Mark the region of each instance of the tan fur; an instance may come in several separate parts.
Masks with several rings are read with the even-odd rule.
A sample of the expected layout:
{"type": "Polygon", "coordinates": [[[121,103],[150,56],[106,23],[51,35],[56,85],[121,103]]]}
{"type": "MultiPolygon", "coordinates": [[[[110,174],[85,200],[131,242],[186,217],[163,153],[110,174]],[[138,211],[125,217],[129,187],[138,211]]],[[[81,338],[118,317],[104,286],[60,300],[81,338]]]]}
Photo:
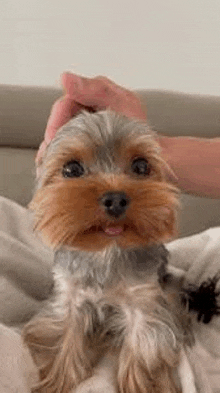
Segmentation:
{"type": "MultiPolygon", "coordinates": [[[[54,299],[50,299],[42,313],[30,322],[23,331],[23,336],[39,369],[40,383],[33,389],[33,393],[70,393],[71,389],[77,388],[81,382],[92,376],[94,368],[105,354],[113,353],[118,362],[117,382],[119,393],[181,393],[173,374],[178,366],[181,348],[186,344],[187,320],[182,314],[178,296],[163,292],[157,282],[137,284],[130,279],[130,283],[120,276],[116,285],[98,286],[86,286],[69,275],[61,278],[55,279],[55,283],[64,282],[63,289],[55,293],[54,299]]],[[[44,240],[54,248],[65,247],[71,250],[99,252],[109,248],[114,244],[121,249],[126,249],[161,243],[176,234],[176,213],[178,205],[178,192],[175,187],[166,182],[164,174],[165,165],[160,157],[158,146],[150,134],[142,133],[142,125],[134,124],[141,136],[123,134],[122,140],[117,139],[115,145],[108,150],[106,154],[106,166],[109,162],[110,171],[95,170],[99,154],[100,141],[99,134],[105,122],[106,132],[100,134],[104,139],[108,140],[108,128],[114,123],[115,119],[133,129],[128,121],[108,113],[100,116],[100,125],[95,115],[91,115],[91,125],[96,133],[93,141],[92,131],[87,128],[83,137],[63,138],[61,133],[56,142],[53,155],[53,146],[45,157],[45,163],[41,169],[40,185],[30,205],[35,212],[37,230],[41,232],[44,240]],[[108,216],[100,204],[100,198],[108,192],[124,192],[129,198],[130,203],[124,216],[116,220],[108,216]],[[83,161],[89,168],[87,174],[81,178],[66,179],[62,177],[62,166],[71,159],[83,161]],[[131,162],[137,157],[143,157],[148,161],[151,171],[148,177],[137,177],[131,170],[131,162]],[[121,225],[124,229],[122,234],[116,238],[104,236],[102,228],[107,225],[121,225]],[[116,165],[116,171],[111,170],[116,165]]],[[[85,123],[90,124],[89,115],[85,115],[85,123]]],[[[102,168],[102,156],[99,167],[102,168]]]]}
{"type": "Polygon", "coordinates": [[[23,337],[25,342],[28,346],[35,362],[38,367],[41,382],[33,389],[33,393],[54,393],[56,392],[69,393],[71,389],[79,385],[80,382],[92,375],[92,370],[100,355],[101,349],[99,339],[93,336],[93,345],[92,347],[87,334],[92,327],[93,322],[90,318],[90,314],[80,313],[76,305],[82,301],[80,294],[77,297],[77,283],[75,283],[74,292],[67,285],[63,294],[63,302],[59,302],[62,312],[53,311],[53,304],[42,312],[42,316],[38,316],[26,325],[23,331],[23,337]]]}
{"type": "Polygon", "coordinates": [[[185,340],[184,333],[187,329],[187,319],[183,311],[177,316],[174,312],[176,306],[170,294],[164,294],[156,284],[150,284],[142,285],[131,288],[124,283],[113,289],[108,291],[104,297],[99,293],[85,293],[81,299],[80,288],[74,287],[74,296],[70,291],[65,302],[61,305],[64,313],[60,316],[47,311],[44,316],[33,319],[24,329],[23,336],[39,369],[41,382],[33,389],[33,393],[53,393],[58,392],[67,393],[92,375],[92,370],[104,353],[110,351],[114,348],[118,354],[119,367],[118,372],[118,385],[121,393],[180,393],[173,379],[172,370],[178,366],[180,349],[185,340]],[[118,311],[118,317],[109,317],[104,328],[101,328],[103,312],[109,305],[118,311]],[[97,321],[94,321],[94,313],[90,313],[89,307],[95,307],[95,303],[97,308],[95,315],[100,325],[100,330],[93,332],[93,325],[97,325],[97,321]],[[87,307],[87,313],[79,312],[79,306],[82,306],[85,299],[90,300],[87,307]]]}
{"type": "Polygon", "coordinates": [[[144,181],[133,179],[128,179],[123,175],[101,175],[98,177],[92,176],[88,179],[79,179],[68,182],[61,180],[50,186],[45,190],[42,188],[38,190],[30,206],[36,211],[36,229],[40,230],[46,241],[54,247],[65,245],[80,248],[84,250],[99,250],[110,245],[113,239],[103,238],[97,230],[87,232],[93,225],[94,229],[108,221],[100,207],[96,204],[102,194],[108,191],[115,191],[122,190],[128,194],[132,201],[125,218],[118,220],[118,224],[127,224],[128,229],[119,240],[119,246],[124,248],[134,245],[143,245],[167,240],[176,234],[176,210],[177,206],[176,189],[172,186],[164,182],[159,182],[154,180],[144,181]]]}

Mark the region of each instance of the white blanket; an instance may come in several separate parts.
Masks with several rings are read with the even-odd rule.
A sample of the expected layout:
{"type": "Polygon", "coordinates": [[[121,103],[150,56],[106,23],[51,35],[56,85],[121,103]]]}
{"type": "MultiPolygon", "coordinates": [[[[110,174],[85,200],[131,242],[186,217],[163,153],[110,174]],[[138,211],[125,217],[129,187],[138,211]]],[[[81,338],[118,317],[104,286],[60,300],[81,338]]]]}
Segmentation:
{"type": "MultiPolygon", "coordinates": [[[[170,253],[170,263],[174,266],[184,270],[185,272],[185,283],[198,285],[198,286],[208,279],[213,277],[218,273],[220,273],[220,227],[216,227],[205,231],[199,234],[174,241],[170,243],[167,247],[170,253]]],[[[202,364],[208,374],[212,388],[214,393],[220,393],[220,316],[214,316],[209,324],[205,324],[197,321],[196,316],[194,322],[194,330],[197,341],[197,350],[202,364]]],[[[220,279],[217,288],[220,292],[220,279]]],[[[219,306],[220,304],[220,295],[219,297],[219,306]]]]}
{"type": "Polygon", "coordinates": [[[31,314],[35,313],[39,307],[42,300],[46,298],[51,287],[52,283],[52,279],[51,266],[53,262],[53,253],[45,247],[33,232],[31,215],[28,210],[5,198],[0,197],[0,322],[8,324],[17,324],[29,318],[31,314]]]}
{"type": "MultiPolygon", "coordinates": [[[[52,284],[51,268],[53,261],[53,253],[43,246],[41,242],[32,231],[32,217],[28,210],[7,199],[0,197],[0,317],[0,322],[9,325],[18,326],[31,317],[41,306],[41,301],[46,298],[52,284]]],[[[199,284],[209,277],[213,277],[220,269],[220,228],[213,228],[198,235],[174,241],[168,245],[171,257],[171,264],[186,271],[186,280],[190,283],[199,284]]],[[[200,358],[209,375],[214,393],[220,393],[220,316],[215,316],[207,326],[194,320],[194,327],[197,340],[197,347],[200,358]]],[[[9,387],[3,385],[3,375],[10,374],[11,368],[6,372],[4,358],[0,356],[0,393],[26,393],[27,387],[16,390],[13,386],[9,387]]],[[[0,325],[0,351],[4,349],[1,344],[4,340],[5,328],[0,325]]],[[[15,350],[19,345],[19,338],[15,334],[15,350]]]]}

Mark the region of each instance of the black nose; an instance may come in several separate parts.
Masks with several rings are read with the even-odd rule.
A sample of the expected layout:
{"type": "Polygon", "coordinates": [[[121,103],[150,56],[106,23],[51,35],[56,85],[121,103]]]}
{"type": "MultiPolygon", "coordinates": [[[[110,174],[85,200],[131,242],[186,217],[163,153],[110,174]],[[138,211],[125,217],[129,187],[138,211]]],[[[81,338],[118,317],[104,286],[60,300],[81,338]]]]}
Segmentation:
{"type": "Polygon", "coordinates": [[[101,202],[107,214],[113,217],[117,218],[123,214],[126,210],[128,206],[129,202],[128,198],[127,197],[124,193],[120,193],[110,192],[108,193],[107,193],[102,197],[101,202]]]}

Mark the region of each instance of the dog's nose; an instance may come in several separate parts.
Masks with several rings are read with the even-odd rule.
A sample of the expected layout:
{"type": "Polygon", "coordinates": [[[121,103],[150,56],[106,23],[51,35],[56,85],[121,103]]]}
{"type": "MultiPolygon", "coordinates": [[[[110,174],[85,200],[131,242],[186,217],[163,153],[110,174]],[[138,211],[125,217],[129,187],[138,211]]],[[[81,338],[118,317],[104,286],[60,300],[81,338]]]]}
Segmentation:
{"type": "Polygon", "coordinates": [[[117,218],[123,214],[126,210],[129,204],[129,201],[127,196],[123,193],[119,192],[117,193],[113,192],[109,192],[104,195],[101,200],[101,203],[105,209],[106,213],[111,216],[117,218]]]}

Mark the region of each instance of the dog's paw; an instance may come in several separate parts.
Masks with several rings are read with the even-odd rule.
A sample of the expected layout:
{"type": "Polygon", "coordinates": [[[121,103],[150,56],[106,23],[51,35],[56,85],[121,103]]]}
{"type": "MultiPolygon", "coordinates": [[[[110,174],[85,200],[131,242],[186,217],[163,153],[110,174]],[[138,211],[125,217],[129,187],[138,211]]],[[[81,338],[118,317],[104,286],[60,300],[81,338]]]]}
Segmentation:
{"type": "Polygon", "coordinates": [[[94,376],[90,378],[89,378],[83,382],[73,391],[70,393],[117,393],[117,390],[113,383],[112,384],[104,378],[100,376],[94,376]]]}

